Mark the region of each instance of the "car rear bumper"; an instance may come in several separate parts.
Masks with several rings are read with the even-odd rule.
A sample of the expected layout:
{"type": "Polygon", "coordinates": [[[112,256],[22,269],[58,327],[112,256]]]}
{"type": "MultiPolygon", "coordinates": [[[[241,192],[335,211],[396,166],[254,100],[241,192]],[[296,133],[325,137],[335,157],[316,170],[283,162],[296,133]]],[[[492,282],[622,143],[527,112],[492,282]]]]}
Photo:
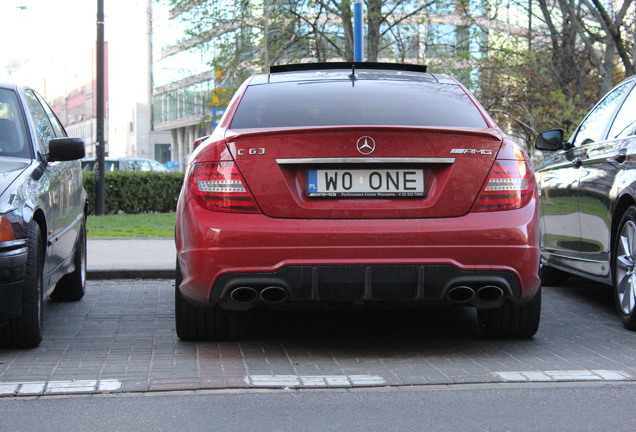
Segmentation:
{"type": "Polygon", "coordinates": [[[28,249],[23,244],[23,242],[15,242],[18,243],[4,248],[0,248],[0,320],[3,320],[20,316],[22,312],[22,291],[24,282],[25,268],[27,260],[28,249]]]}
{"type": "Polygon", "coordinates": [[[186,211],[180,211],[177,223],[177,252],[183,279],[179,290],[189,302],[201,305],[219,304],[228,309],[244,309],[259,303],[274,305],[324,301],[367,302],[375,301],[428,303],[433,304],[469,303],[479,307],[493,307],[507,299],[521,304],[532,298],[540,286],[538,274],[539,257],[536,202],[518,210],[487,213],[471,213],[458,218],[379,220],[272,219],[262,215],[235,214],[205,211],[191,201],[186,211]],[[479,294],[485,286],[493,288],[484,297],[491,297],[499,288],[502,294],[493,301],[484,302],[479,294]],[[460,292],[455,287],[469,288],[460,292]],[[236,288],[252,289],[238,292],[236,288]]]}
{"type": "Polygon", "coordinates": [[[288,266],[278,271],[266,273],[237,273],[221,275],[215,282],[211,295],[213,303],[219,303],[226,309],[243,310],[258,304],[269,306],[280,306],[303,302],[394,302],[407,303],[412,302],[442,305],[446,303],[469,304],[479,307],[495,307],[501,304],[505,298],[519,298],[521,289],[517,279],[513,273],[504,271],[462,271],[451,265],[426,264],[422,265],[288,266]]]}

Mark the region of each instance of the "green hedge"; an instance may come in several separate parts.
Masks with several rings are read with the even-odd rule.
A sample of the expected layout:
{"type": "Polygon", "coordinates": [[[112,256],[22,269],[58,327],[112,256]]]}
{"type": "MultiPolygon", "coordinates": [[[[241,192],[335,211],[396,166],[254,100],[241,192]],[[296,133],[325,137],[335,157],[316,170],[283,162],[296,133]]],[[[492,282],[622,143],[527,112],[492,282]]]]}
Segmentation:
{"type": "MultiPolygon", "coordinates": [[[[105,173],[105,214],[125,213],[130,214],[158,212],[162,213],[175,211],[178,198],[185,174],[178,172],[163,173],[159,172],[117,171],[105,173]]],[[[95,215],[95,172],[83,172],[83,182],[88,196],[89,206],[89,214],[95,215]]]]}

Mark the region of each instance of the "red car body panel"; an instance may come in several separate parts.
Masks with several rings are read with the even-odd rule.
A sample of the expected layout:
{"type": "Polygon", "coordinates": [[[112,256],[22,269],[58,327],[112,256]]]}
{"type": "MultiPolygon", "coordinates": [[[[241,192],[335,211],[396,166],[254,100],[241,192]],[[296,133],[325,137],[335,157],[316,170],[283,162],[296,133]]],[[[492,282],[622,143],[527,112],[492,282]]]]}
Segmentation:
{"type": "Polygon", "coordinates": [[[211,212],[202,208],[194,201],[182,202],[177,212],[177,251],[184,279],[181,285],[181,293],[196,304],[209,304],[213,303],[212,288],[217,278],[224,274],[251,272],[271,272],[289,265],[424,264],[449,264],[463,270],[500,270],[513,273],[522,283],[520,302],[535,295],[540,285],[538,274],[539,258],[538,246],[539,234],[536,222],[538,207],[534,198],[530,204],[518,210],[489,213],[472,213],[458,218],[377,220],[370,219],[334,220],[325,219],[299,220],[276,219],[261,215],[242,215],[239,219],[233,213],[211,212]],[[462,227],[463,235],[458,235],[457,226],[462,227]]]}

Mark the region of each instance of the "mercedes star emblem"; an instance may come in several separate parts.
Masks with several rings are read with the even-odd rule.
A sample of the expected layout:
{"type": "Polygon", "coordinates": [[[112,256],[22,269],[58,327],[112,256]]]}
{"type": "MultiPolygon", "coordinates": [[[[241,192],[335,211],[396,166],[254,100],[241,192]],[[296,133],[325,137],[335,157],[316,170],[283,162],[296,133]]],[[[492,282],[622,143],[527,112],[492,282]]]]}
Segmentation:
{"type": "Polygon", "coordinates": [[[357,149],[361,154],[366,155],[370,154],[375,150],[376,144],[372,137],[366,136],[362,136],[364,137],[359,138],[357,142],[357,149]]]}

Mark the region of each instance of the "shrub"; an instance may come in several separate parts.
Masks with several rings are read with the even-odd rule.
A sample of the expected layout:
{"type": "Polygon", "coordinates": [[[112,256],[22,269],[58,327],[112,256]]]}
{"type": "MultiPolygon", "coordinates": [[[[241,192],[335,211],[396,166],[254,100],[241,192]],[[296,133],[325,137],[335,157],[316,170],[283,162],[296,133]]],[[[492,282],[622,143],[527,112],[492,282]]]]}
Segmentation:
{"type": "MultiPolygon", "coordinates": [[[[159,172],[116,171],[106,173],[104,185],[105,199],[105,214],[125,213],[130,214],[158,212],[162,213],[175,211],[178,198],[185,174],[178,172],[163,173],[159,172]]],[[[88,196],[89,206],[89,214],[95,214],[95,172],[83,172],[83,182],[88,196]]]]}

